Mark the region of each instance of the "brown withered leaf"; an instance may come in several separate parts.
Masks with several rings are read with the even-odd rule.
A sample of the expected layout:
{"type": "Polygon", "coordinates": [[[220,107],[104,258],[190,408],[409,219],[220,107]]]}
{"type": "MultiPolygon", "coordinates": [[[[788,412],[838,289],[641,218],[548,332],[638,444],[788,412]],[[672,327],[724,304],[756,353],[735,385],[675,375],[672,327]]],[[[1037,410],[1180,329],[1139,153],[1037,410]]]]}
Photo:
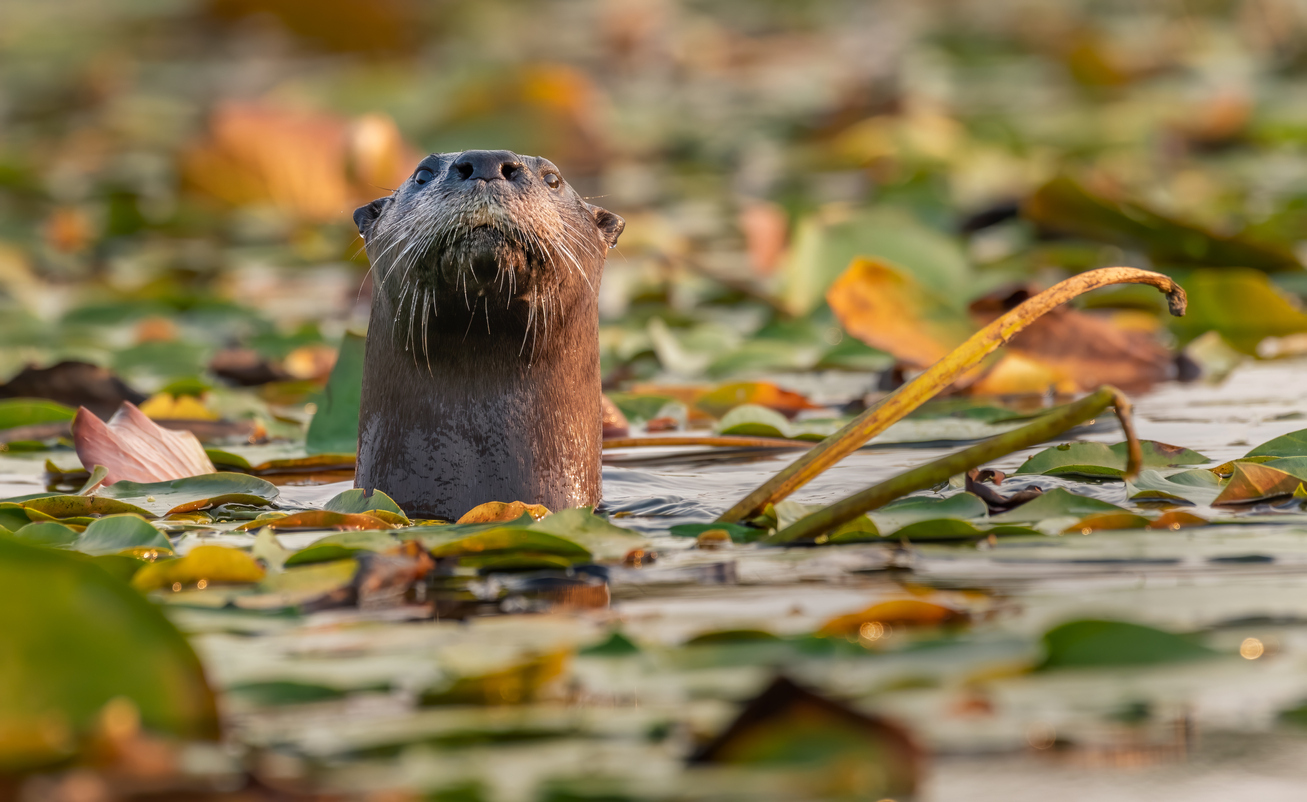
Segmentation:
{"type": "Polygon", "coordinates": [[[436,566],[436,562],[417,540],[408,540],[397,547],[381,553],[362,553],[355,558],[359,560],[359,569],[353,581],[359,608],[373,610],[399,606],[409,601],[410,591],[425,581],[428,574],[436,566]]]}
{"type": "MultiPolygon", "coordinates": [[[[1051,375],[1074,382],[1080,391],[1086,391],[1108,383],[1127,392],[1143,391],[1157,382],[1173,378],[1176,372],[1174,355],[1154,338],[1150,332],[1123,328],[1104,318],[1064,307],[1051,311],[1034,322],[1007,343],[1007,352],[1021,356],[1048,369],[1051,375]]],[[[992,293],[972,303],[971,310],[977,324],[983,326],[1030,297],[1031,290],[1021,287],[992,293]]]]}
{"type": "Polygon", "coordinates": [[[344,513],[325,510],[310,510],[281,517],[255,520],[239,526],[237,531],[248,531],[266,527],[278,530],[328,530],[349,531],[393,529],[395,525],[371,513],[344,513]]]}
{"type": "Polygon", "coordinates": [[[197,437],[189,431],[171,431],[155,423],[130,402],[124,403],[106,424],[84,407],[79,408],[71,426],[74,443],[79,458],[86,469],[93,470],[96,465],[104,466],[108,472],[104,484],[126,481],[145,483],[165,481],[216,472],[197,437]]]}

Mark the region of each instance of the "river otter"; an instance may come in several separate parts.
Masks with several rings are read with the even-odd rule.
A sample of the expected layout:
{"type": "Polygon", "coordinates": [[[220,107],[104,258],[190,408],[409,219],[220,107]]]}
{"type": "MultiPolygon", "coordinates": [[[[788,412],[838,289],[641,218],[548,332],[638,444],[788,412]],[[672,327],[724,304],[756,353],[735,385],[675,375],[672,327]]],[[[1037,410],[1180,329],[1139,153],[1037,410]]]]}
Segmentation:
{"type": "Polygon", "coordinates": [[[430,154],[396,191],[359,208],[353,215],[373,267],[374,287],[363,380],[356,487],[386,491],[410,514],[454,518],[485,501],[524,501],[557,509],[598,503],[601,493],[601,427],[597,292],[606,255],[624,228],[623,218],[583,201],[549,160],[500,151],[430,154]]]}

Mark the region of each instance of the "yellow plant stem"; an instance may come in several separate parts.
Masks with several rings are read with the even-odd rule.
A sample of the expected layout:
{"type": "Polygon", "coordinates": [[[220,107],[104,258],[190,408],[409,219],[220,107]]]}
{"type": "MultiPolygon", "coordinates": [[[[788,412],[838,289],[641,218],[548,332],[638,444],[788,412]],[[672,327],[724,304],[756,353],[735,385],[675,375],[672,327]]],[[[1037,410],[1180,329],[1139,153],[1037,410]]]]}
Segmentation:
{"type": "Polygon", "coordinates": [[[753,491],[722,515],[718,522],[739,522],[757,516],[768,505],[784,499],[944,389],[995,350],[1047,312],[1088,291],[1112,284],[1135,283],[1152,285],[1167,294],[1171,315],[1182,316],[1186,305],[1184,290],[1169,277],[1159,273],[1126,267],[1109,267],[1086,272],[1061,282],[1029,299],[992,322],[942,359],[874,407],[867,410],[753,491]]]}
{"type": "Polygon", "coordinates": [[[767,539],[768,544],[785,544],[813,540],[822,534],[909,493],[931,487],[995,459],[1053,438],[1070,428],[1094,417],[1110,406],[1114,407],[1128,442],[1126,478],[1136,477],[1142,462],[1142,450],[1132,423],[1129,400],[1116,388],[1104,386],[1088,396],[1041,417],[1018,429],[1002,434],[899,475],[839,501],[799,520],[767,539]]]}

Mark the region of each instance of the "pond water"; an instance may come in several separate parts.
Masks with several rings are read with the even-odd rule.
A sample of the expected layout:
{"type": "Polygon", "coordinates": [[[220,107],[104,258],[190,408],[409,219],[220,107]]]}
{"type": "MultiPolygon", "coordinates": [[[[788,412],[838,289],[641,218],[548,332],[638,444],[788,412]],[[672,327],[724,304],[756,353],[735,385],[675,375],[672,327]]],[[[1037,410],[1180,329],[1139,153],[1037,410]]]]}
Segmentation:
{"type": "MultiPolygon", "coordinates": [[[[903,725],[930,756],[918,799],[931,800],[1152,800],[1299,799],[1307,740],[1280,715],[1307,700],[1307,515],[1262,506],[1241,514],[1254,520],[1175,531],[1128,530],[983,541],[977,545],[882,543],[786,549],[739,544],[713,550],[667,533],[674,524],[707,522],[794,457],[796,452],[723,454],[697,449],[631,449],[606,455],[604,510],[619,524],[651,536],[656,563],[606,567],[607,595],[598,603],[556,605],[551,612],[444,620],[428,605],[268,614],[224,605],[200,594],[163,600],[172,619],[191,637],[223,699],[232,748],[210,761],[255,755],[262,775],[292,785],[359,793],[402,786],[433,791],[478,787],[484,799],[540,800],[541,790],[572,789],[614,788],[612,799],[786,799],[729,770],[686,769],[684,759],[703,739],[723,728],[777,673],[903,725]],[[1078,618],[1120,619],[1189,635],[1216,653],[1210,659],[1136,667],[1088,667],[1031,673],[1044,631],[1078,618]],[[816,654],[795,646],[832,620],[896,598],[923,600],[965,612],[969,624],[942,637],[890,626],[846,652],[816,654]],[[455,678],[521,672],[536,664],[544,684],[534,701],[496,706],[430,703],[430,689],[455,678]],[[585,652],[617,630],[640,650],[617,656],[585,652]],[[268,691],[288,683],[321,693],[295,704],[268,691]],[[688,645],[698,635],[754,630],[782,638],[719,638],[688,645]]],[[[1139,436],[1195,449],[1218,463],[1241,456],[1260,442],[1302,428],[1307,417],[1307,361],[1248,363],[1220,385],[1168,385],[1135,400],[1139,436]]],[[[956,445],[872,445],[847,459],[798,494],[796,501],[824,504],[948,452],[956,445]]],[[[0,497],[40,491],[42,455],[0,459],[0,497]]],[[[1011,477],[1002,488],[1063,486],[1129,508],[1125,484],[1041,477],[1011,477]]],[[[317,507],[350,484],[282,486],[282,503],[317,507]]],[[[1113,418],[1104,418],[1078,435],[1111,444],[1121,438],[1113,418]]],[[[224,532],[182,539],[181,551],[200,542],[252,543],[251,535],[224,532]]],[[[282,535],[283,547],[301,549],[323,533],[282,535]]],[[[509,577],[479,588],[488,598],[521,581],[509,577]]],[[[1036,448],[1001,459],[994,466],[1011,472],[1036,448]]],[[[286,453],[285,447],[249,447],[248,456],[286,453]]],[[[66,451],[52,457],[63,466],[74,461],[66,451]]]]}

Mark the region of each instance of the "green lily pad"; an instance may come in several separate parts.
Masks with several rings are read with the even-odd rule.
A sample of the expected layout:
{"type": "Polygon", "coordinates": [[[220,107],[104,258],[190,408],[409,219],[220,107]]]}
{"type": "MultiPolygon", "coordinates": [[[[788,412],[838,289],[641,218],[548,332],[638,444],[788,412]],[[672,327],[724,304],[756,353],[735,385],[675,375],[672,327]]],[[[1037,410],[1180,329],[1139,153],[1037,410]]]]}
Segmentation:
{"type": "MultiPolygon", "coordinates": [[[[366,549],[359,547],[352,547],[329,543],[320,543],[311,545],[292,554],[285,561],[283,566],[288,567],[347,559],[366,549]]],[[[394,545],[393,539],[389,545],[394,545]]]]}
{"type": "Polygon", "coordinates": [[[29,398],[0,399],[0,430],[55,422],[72,421],[76,411],[69,407],[49,400],[29,398]]]}
{"type": "Polygon", "coordinates": [[[718,530],[725,530],[734,543],[748,543],[753,542],[766,535],[765,530],[740,524],[726,523],[706,523],[702,524],[681,524],[670,527],[669,532],[672,536],[696,538],[705,531],[718,530]]]}
{"type": "Polygon", "coordinates": [[[1307,457],[1307,428],[1282,435],[1264,443],[1250,450],[1246,456],[1301,457],[1307,457]]]}
{"type": "Polygon", "coordinates": [[[156,517],[151,511],[131,503],[111,498],[75,495],[57,495],[33,499],[21,503],[25,509],[36,511],[57,519],[87,516],[99,516],[121,514],[133,514],[145,517],[156,517]]]}
{"type": "Polygon", "coordinates": [[[650,543],[649,539],[631,530],[614,525],[602,517],[596,515],[588,508],[571,508],[556,512],[528,526],[530,532],[556,535],[576,544],[598,561],[620,560],[632,550],[647,547],[650,543]]]}
{"type": "Polygon", "coordinates": [[[342,698],[346,695],[344,691],[324,685],[294,681],[267,681],[261,682],[238,683],[227,688],[227,693],[241,700],[257,706],[264,707],[303,704],[342,698]]]}
{"type": "MultiPolygon", "coordinates": [[[[486,531],[445,541],[429,547],[432,555],[436,557],[459,557],[469,555],[498,552],[536,552],[569,557],[575,562],[583,562],[591,559],[591,552],[571,540],[550,534],[517,527],[500,526],[486,531]]],[[[420,536],[419,540],[426,544],[427,538],[420,536]]]]}
{"type": "Polygon", "coordinates": [[[1051,489],[1032,500],[989,519],[992,523],[1013,523],[1038,522],[1053,518],[1068,517],[1079,519],[1097,513],[1128,512],[1121,507],[1100,500],[1076,494],[1064,488],[1059,487],[1051,489]]]}
{"type": "Polygon", "coordinates": [[[159,610],[125,584],[83,557],[0,539],[0,628],[5,634],[6,651],[15,659],[0,661],[0,717],[9,733],[30,733],[22,753],[6,752],[9,771],[65,758],[68,750],[51,732],[71,733],[74,737],[86,734],[108,701],[125,697],[136,707],[145,728],[186,738],[217,738],[219,723],[213,694],[208,686],[200,662],[184,638],[159,610]]]}
{"type": "Polygon", "coordinates": [[[1203,506],[1210,505],[1221,492],[1221,481],[1212,471],[1201,469],[1165,475],[1157,471],[1145,470],[1134,480],[1127,482],[1127,495],[1133,501],[1163,501],[1189,503],[1203,506]]]}
{"type": "Polygon", "coordinates": [[[178,507],[221,497],[251,497],[245,503],[268,503],[278,498],[279,492],[276,486],[264,479],[235,472],[220,472],[163,482],[151,483],[120,482],[98,489],[91,498],[116,500],[136,505],[143,514],[164,515],[178,507]]]}
{"type": "Polygon", "coordinates": [[[233,597],[233,603],[239,608],[252,610],[273,610],[293,608],[338,593],[344,595],[352,592],[350,588],[358,571],[358,561],[351,558],[291,567],[263,579],[253,593],[233,597]]]}
{"type": "Polygon", "coordinates": [[[1118,621],[1085,619],[1062,624],[1048,631],[1043,637],[1045,657],[1040,669],[1087,667],[1135,666],[1185,661],[1213,657],[1217,653],[1193,641],[1172,633],[1146,626],[1118,621]]]}
{"type": "Polygon", "coordinates": [[[407,516],[396,502],[384,492],[376,490],[369,495],[367,490],[360,488],[355,488],[343,492],[328,500],[323,506],[323,510],[345,513],[362,513],[376,510],[380,510],[397,514],[407,520],[407,516]]]}
{"type": "Polygon", "coordinates": [[[968,520],[988,517],[988,510],[983,500],[971,493],[964,492],[945,498],[926,496],[911,496],[896,500],[868,514],[881,534],[893,534],[896,530],[915,523],[945,519],[968,520]]]}
{"type": "Polygon", "coordinates": [[[813,441],[819,441],[836,431],[843,422],[834,420],[808,420],[801,422],[790,422],[783,414],[767,407],[754,404],[743,404],[732,409],[721,418],[715,428],[718,433],[724,435],[766,437],[813,441]]]}
{"type": "Polygon", "coordinates": [[[81,536],[78,532],[60,523],[49,521],[42,521],[29,524],[14,531],[14,538],[32,545],[53,548],[71,548],[81,536]]]}
{"type": "Polygon", "coordinates": [[[92,522],[73,546],[76,550],[89,555],[99,555],[116,554],[129,549],[155,549],[170,553],[173,547],[167,537],[146,520],[136,515],[124,514],[105,517],[92,522]]]}
{"type": "MultiPolygon", "coordinates": [[[[1123,477],[1127,461],[1127,444],[1123,442],[1110,446],[1093,441],[1063,444],[1046,449],[1032,456],[1016,470],[1015,474],[1078,476],[1094,478],[1118,478],[1123,477]]],[[[1192,450],[1153,441],[1141,441],[1143,468],[1156,469],[1208,463],[1210,459],[1192,450]]]]}
{"type": "Polygon", "coordinates": [[[336,361],[324,390],[317,402],[317,410],[310,424],[306,437],[305,447],[308,454],[339,453],[353,453],[357,452],[359,410],[361,403],[363,365],[366,337],[346,331],[336,361]]]}

